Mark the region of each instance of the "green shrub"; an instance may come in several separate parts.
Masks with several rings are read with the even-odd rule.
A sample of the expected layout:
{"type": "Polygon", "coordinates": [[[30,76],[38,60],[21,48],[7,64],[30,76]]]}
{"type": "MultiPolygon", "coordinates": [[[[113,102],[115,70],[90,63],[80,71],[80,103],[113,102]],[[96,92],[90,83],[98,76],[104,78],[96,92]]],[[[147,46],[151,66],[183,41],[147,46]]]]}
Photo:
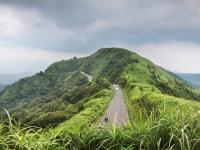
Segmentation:
{"type": "Polygon", "coordinates": [[[70,115],[62,113],[63,112],[48,112],[50,113],[46,113],[37,118],[32,120],[32,121],[29,122],[29,125],[34,126],[45,128],[49,127],[53,127],[64,121],[70,117],[70,115]]]}

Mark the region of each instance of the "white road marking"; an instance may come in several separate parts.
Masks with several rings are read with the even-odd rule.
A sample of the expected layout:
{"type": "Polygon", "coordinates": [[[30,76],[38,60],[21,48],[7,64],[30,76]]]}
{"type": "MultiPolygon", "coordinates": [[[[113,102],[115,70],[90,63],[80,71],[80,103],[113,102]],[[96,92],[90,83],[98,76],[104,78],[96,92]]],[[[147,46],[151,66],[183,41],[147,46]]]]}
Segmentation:
{"type": "Polygon", "coordinates": [[[118,115],[118,112],[115,112],[115,118],[114,116],[113,126],[117,125],[116,124],[117,119],[118,115]]]}

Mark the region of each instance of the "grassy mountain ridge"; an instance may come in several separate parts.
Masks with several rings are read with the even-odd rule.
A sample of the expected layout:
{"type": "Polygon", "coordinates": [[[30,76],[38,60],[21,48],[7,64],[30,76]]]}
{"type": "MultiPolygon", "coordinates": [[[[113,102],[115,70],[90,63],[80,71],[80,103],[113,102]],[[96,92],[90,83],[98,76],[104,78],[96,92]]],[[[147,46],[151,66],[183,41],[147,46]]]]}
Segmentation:
{"type": "Polygon", "coordinates": [[[99,50],[95,53],[87,57],[78,59],[74,59],[63,61],[58,62],[53,64],[50,67],[49,66],[45,72],[56,72],[58,71],[64,73],[62,72],[67,72],[77,70],[81,70],[93,76],[94,78],[103,77],[109,78],[111,80],[117,80],[118,76],[119,77],[123,70],[124,66],[125,66],[133,61],[131,55],[132,57],[132,52],[129,51],[124,49],[113,48],[109,48],[107,49],[101,49],[99,50]],[[117,77],[116,77],[111,77],[115,75],[117,74],[117,76],[117,77]],[[113,68],[108,68],[111,67],[113,68]]]}
{"type": "Polygon", "coordinates": [[[41,72],[31,77],[25,78],[20,80],[14,84],[9,86],[3,91],[1,92],[0,101],[1,106],[7,109],[11,114],[15,113],[15,118],[23,123],[30,125],[35,125],[43,127],[50,125],[55,125],[69,118],[80,111],[81,111],[83,103],[78,102],[82,100],[91,94],[97,92],[103,88],[107,88],[107,82],[98,82],[98,80],[91,83],[88,82],[87,77],[82,74],[78,71],[66,73],[61,74],[57,73],[45,73],[41,72]],[[72,94],[76,93],[76,95],[72,94]]]}
{"type": "Polygon", "coordinates": [[[200,99],[199,95],[195,92],[193,87],[184,80],[180,78],[176,75],[154,64],[150,61],[144,58],[133,52],[124,49],[118,48],[102,48],[92,55],[84,58],[78,59],[72,59],[69,64],[65,61],[58,62],[50,66],[46,72],[54,70],[70,71],[67,69],[73,70],[77,68],[91,75],[95,78],[102,77],[107,78],[111,82],[127,82],[125,81],[132,82],[144,82],[150,84],[152,84],[157,87],[163,92],[170,95],[186,98],[189,98],[198,100],[200,99]],[[130,75],[133,78],[125,78],[130,75]]]}
{"type": "Polygon", "coordinates": [[[127,65],[125,68],[121,78],[125,85],[131,83],[131,84],[136,83],[143,83],[155,86],[157,88],[162,92],[166,94],[183,98],[186,98],[198,100],[200,99],[199,90],[197,93],[197,89],[194,88],[190,85],[184,80],[172,73],[154,64],[150,61],[136,54],[133,54],[133,58],[135,63],[127,65]]]}
{"type": "Polygon", "coordinates": [[[200,91],[192,86],[176,75],[154,64],[147,59],[142,57],[137,54],[121,48],[102,48],[92,55],[84,58],[74,58],[69,60],[57,62],[48,67],[45,71],[19,81],[9,86],[0,93],[0,105],[8,108],[9,112],[15,113],[15,118],[28,125],[36,125],[44,128],[50,125],[54,129],[44,130],[37,130],[34,134],[32,128],[21,129],[21,127],[14,126],[11,121],[0,123],[0,140],[1,138],[0,149],[48,149],[52,150],[57,149],[80,149],[85,150],[92,149],[109,149],[113,150],[130,149],[146,149],[150,150],[161,149],[179,149],[183,150],[188,149],[195,150],[199,148],[200,142],[199,137],[200,125],[199,116],[200,104],[198,101],[200,98],[200,91]],[[112,94],[110,87],[113,82],[121,85],[124,90],[125,99],[128,109],[130,122],[127,126],[119,128],[104,128],[92,126],[95,121],[109,104],[112,94]],[[93,76],[93,82],[88,82],[86,77],[79,71],[83,71],[93,76]]]}
{"type": "MultiPolygon", "coordinates": [[[[104,88],[108,88],[109,83],[107,82],[113,83],[113,82],[121,84],[123,86],[130,86],[137,83],[148,84],[157,88],[164,94],[184,98],[199,100],[200,96],[199,91],[192,87],[183,80],[172,73],[154,64],[147,59],[142,57],[135,53],[121,48],[104,48],[99,50],[95,53],[87,57],[81,58],[75,58],[63,61],[57,62],[51,65],[43,72],[38,73],[31,77],[24,78],[13,84],[6,87],[6,89],[0,93],[0,105],[8,109],[11,113],[15,113],[17,119],[25,123],[29,123],[33,125],[38,124],[42,120],[41,116],[48,118],[47,116],[54,116],[62,119],[63,121],[72,115],[66,115],[68,111],[67,109],[73,109],[66,107],[70,104],[76,105],[80,107],[77,102],[99,91],[104,88]],[[93,76],[94,82],[92,83],[88,83],[87,78],[78,71],[83,71],[93,76]],[[101,82],[97,81],[101,79],[101,82]],[[97,90],[91,90],[92,88],[97,90]]],[[[75,114],[81,109],[74,108],[70,114],[75,114]]]]}

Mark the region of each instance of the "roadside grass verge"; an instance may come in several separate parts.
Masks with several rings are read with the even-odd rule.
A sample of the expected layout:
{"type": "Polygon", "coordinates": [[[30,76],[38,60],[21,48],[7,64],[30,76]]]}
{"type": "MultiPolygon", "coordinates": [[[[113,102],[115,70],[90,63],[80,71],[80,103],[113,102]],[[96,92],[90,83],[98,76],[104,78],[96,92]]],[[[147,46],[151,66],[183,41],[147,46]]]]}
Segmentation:
{"type": "Polygon", "coordinates": [[[137,150],[160,150],[164,149],[169,150],[198,150],[200,146],[200,104],[197,102],[164,95],[157,89],[147,84],[135,84],[126,89],[126,101],[128,104],[129,113],[132,109],[136,109],[131,117],[133,117],[128,125],[129,126],[123,126],[119,128],[110,128],[96,127],[93,123],[99,115],[109,103],[112,93],[108,90],[94,96],[84,105],[84,109],[80,113],[53,129],[46,130],[37,130],[35,131],[33,127],[25,128],[21,128],[12,124],[12,117],[6,122],[0,124],[0,149],[35,150],[63,150],[67,149],[72,150],[137,150]]]}
{"type": "MultiPolygon", "coordinates": [[[[137,120],[128,126],[119,128],[101,128],[94,126],[88,128],[84,128],[77,132],[69,132],[65,134],[61,133],[55,137],[55,136],[49,134],[49,136],[44,136],[44,131],[39,131],[32,133],[31,129],[26,129],[20,130],[16,127],[12,126],[11,124],[7,126],[4,123],[3,128],[8,128],[6,132],[2,133],[2,130],[0,135],[0,149],[17,149],[21,150],[28,149],[42,150],[40,149],[55,150],[69,149],[72,150],[95,150],[93,149],[102,150],[131,150],[135,149],[142,150],[158,150],[162,149],[175,150],[197,150],[200,145],[200,121],[199,117],[194,115],[190,116],[186,114],[182,111],[176,111],[176,113],[170,114],[164,110],[152,111],[150,115],[144,118],[143,115],[138,116],[137,120]]],[[[2,123],[0,128],[2,129],[2,123]]]]}
{"type": "Polygon", "coordinates": [[[51,130],[50,131],[55,135],[59,134],[60,135],[61,133],[74,132],[78,133],[84,128],[90,127],[103,112],[108,105],[109,101],[110,102],[112,94],[112,92],[108,90],[104,90],[91,97],[93,98],[83,105],[83,111],[81,111],[81,112],[65,122],[60,124],[59,126],[51,130]]]}
{"type": "MultiPolygon", "coordinates": [[[[129,150],[136,149],[144,150],[142,149],[148,150],[171,149],[184,150],[188,149],[193,150],[198,150],[200,142],[199,135],[196,131],[199,131],[200,127],[195,125],[200,125],[198,119],[193,117],[189,118],[181,112],[177,112],[177,113],[170,116],[164,111],[160,111],[159,115],[156,113],[152,112],[150,116],[144,119],[142,115],[138,118],[140,121],[135,122],[131,125],[127,127],[115,128],[110,129],[100,128],[91,128],[87,131],[83,132],[76,136],[79,142],[77,140],[70,140],[72,141],[73,148],[88,150],[99,149],[108,150],[106,149],[117,150],[125,149],[129,150]]],[[[76,135],[71,135],[71,139],[75,136],[76,135]]]]}
{"type": "Polygon", "coordinates": [[[144,117],[150,115],[151,111],[161,110],[165,110],[165,112],[174,113],[178,111],[183,111],[185,114],[190,115],[200,115],[200,106],[199,102],[192,100],[185,99],[167,95],[163,94],[156,88],[150,85],[146,84],[131,84],[128,89],[127,87],[125,90],[125,97],[128,108],[128,109],[130,120],[134,120],[140,115],[141,111],[144,117]]]}
{"type": "Polygon", "coordinates": [[[13,121],[10,115],[8,121],[0,123],[0,149],[6,150],[6,149],[10,150],[11,149],[17,149],[21,150],[28,149],[32,150],[33,149],[41,150],[43,149],[47,150],[62,149],[66,149],[71,143],[71,136],[69,135],[80,134],[83,130],[87,130],[93,123],[96,119],[102,112],[108,104],[111,99],[112,94],[111,90],[102,90],[102,91],[96,94],[89,100],[84,104],[84,108],[81,112],[65,122],[61,124],[55,128],[51,129],[42,129],[35,127],[31,127],[23,128],[19,125],[13,124],[13,121]]]}

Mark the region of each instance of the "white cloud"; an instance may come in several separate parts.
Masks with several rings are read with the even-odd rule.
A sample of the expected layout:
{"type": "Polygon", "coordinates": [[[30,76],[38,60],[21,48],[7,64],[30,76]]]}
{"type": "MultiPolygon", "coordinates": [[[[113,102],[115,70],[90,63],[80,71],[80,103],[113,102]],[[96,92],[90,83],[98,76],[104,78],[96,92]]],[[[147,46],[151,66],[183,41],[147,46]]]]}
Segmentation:
{"type": "Polygon", "coordinates": [[[43,45],[42,47],[46,47],[50,48],[54,46],[57,47],[65,42],[66,43],[71,39],[75,37],[76,35],[74,31],[72,30],[64,29],[59,27],[55,22],[44,16],[41,12],[34,8],[24,9],[22,9],[8,5],[0,4],[0,40],[10,41],[14,41],[16,44],[23,43],[23,45],[35,47],[41,47],[41,45],[43,45]]]}
{"type": "Polygon", "coordinates": [[[6,44],[1,42],[0,45],[0,73],[14,73],[33,72],[38,72],[38,71],[46,69],[50,64],[63,59],[67,59],[71,58],[75,56],[77,56],[79,57],[83,55],[71,52],[59,52],[46,50],[40,49],[36,49],[27,47],[23,47],[14,45],[6,44]]]}
{"type": "Polygon", "coordinates": [[[200,54],[199,34],[200,28],[200,17],[199,0],[135,0],[134,1],[128,0],[85,0],[84,2],[71,0],[68,1],[62,0],[60,2],[47,0],[30,2],[26,0],[22,0],[18,3],[11,0],[7,0],[3,5],[0,1],[0,40],[5,42],[14,43],[21,46],[13,46],[4,44],[0,44],[0,71],[9,72],[18,70],[22,71],[31,70],[38,70],[45,67],[51,62],[66,58],[75,51],[84,54],[92,49],[100,48],[105,46],[109,46],[119,40],[122,44],[112,45],[126,48],[130,48],[154,61],[155,63],[175,72],[200,72],[199,68],[200,64],[199,58],[200,54]],[[57,52],[56,50],[61,50],[72,53],[57,52]],[[35,50],[33,47],[41,48],[35,50]],[[178,42],[169,42],[169,40],[174,41],[178,42]],[[53,52],[45,49],[54,50],[53,52]],[[192,43],[184,41],[191,41],[192,43]]]}
{"type": "MultiPolygon", "coordinates": [[[[145,57],[151,60],[156,64],[161,66],[171,71],[176,72],[200,73],[200,68],[197,66],[200,66],[200,45],[192,43],[184,42],[186,43],[168,42],[170,43],[156,44],[147,44],[138,46],[136,45],[117,44],[113,44],[113,46],[121,47],[129,49],[136,52],[145,57]]],[[[64,52],[51,51],[42,49],[37,49],[26,47],[17,46],[3,43],[4,42],[0,42],[0,73],[9,73],[32,72],[37,72],[46,69],[50,64],[60,60],[65,59],[71,58],[75,56],[81,57],[87,55],[82,53],[64,52]]]]}
{"type": "Polygon", "coordinates": [[[2,34],[8,36],[14,37],[18,36],[20,32],[21,32],[23,28],[23,25],[22,21],[12,9],[4,5],[0,5],[0,34],[2,34]]]}
{"type": "Polygon", "coordinates": [[[96,20],[96,21],[92,23],[92,24],[87,26],[86,29],[87,32],[93,33],[97,33],[110,28],[110,26],[108,22],[101,20],[96,20]]]}
{"type": "Polygon", "coordinates": [[[168,43],[150,44],[146,44],[138,46],[139,45],[137,45],[115,44],[118,46],[130,49],[147,58],[154,62],[154,63],[167,69],[174,72],[185,73],[200,73],[200,49],[200,45],[188,42],[166,42],[168,43]]]}

